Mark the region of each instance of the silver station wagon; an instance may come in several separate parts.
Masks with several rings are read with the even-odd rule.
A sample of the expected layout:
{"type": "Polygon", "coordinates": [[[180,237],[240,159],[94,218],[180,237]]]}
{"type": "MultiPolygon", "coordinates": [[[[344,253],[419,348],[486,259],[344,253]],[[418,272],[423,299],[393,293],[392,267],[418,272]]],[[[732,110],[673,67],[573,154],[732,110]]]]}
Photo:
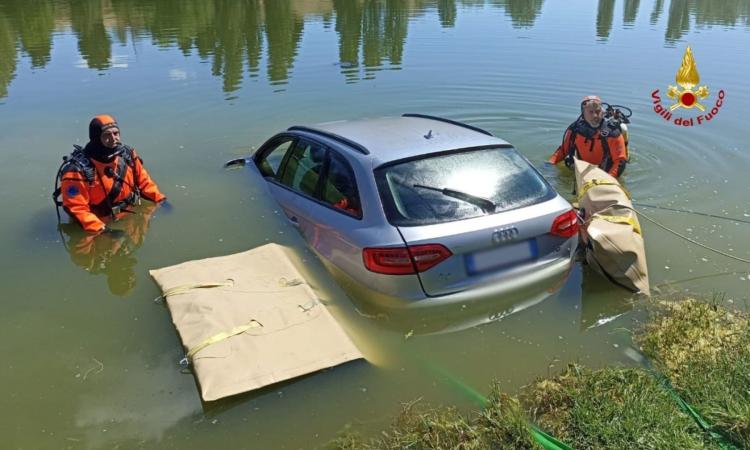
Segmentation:
{"type": "Polygon", "coordinates": [[[405,114],[401,116],[325,123],[312,126],[294,126],[270,138],[252,155],[253,166],[258,169],[290,222],[299,230],[336,278],[390,306],[419,306],[449,303],[502,294],[508,291],[543,283],[568,272],[576,246],[578,228],[575,211],[510,144],[479,128],[446,119],[418,114],[405,114]]]}

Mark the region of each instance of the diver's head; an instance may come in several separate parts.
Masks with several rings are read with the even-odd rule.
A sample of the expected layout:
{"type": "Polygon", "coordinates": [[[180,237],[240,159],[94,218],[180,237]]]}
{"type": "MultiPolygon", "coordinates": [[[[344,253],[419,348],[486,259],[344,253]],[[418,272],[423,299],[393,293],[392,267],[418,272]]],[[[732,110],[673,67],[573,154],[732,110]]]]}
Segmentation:
{"type": "Polygon", "coordinates": [[[581,103],[581,114],[585,121],[593,128],[597,128],[601,125],[604,115],[601,99],[598,96],[590,95],[585,97],[584,97],[581,103]]]}
{"type": "Polygon", "coordinates": [[[98,144],[111,150],[116,148],[121,143],[119,126],[113,117],[109,115],[104,114],[102,115],[98,115],[92,119],[89,125],[89,138],[92,143],[98,144]]]}

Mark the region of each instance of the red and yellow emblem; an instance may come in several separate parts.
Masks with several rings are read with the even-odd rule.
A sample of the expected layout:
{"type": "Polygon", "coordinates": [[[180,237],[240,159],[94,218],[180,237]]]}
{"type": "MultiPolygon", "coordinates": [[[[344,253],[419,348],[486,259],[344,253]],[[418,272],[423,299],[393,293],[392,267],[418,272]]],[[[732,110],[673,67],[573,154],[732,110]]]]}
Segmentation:
{"type": "Polygon", "coordinates": [[[667,97],[677,100],[676,104],[671,105],[670,110],[674,110],[681,107],[689,109],[695,107],[704,112],[705,107],[699,103],[699,99],[705,99],[710,94],[707,85],[701,86],[694,90],[692,89],[699,84],[700,80],[691,48],[688,46],[683,57],[681,65],[674,80],[682,87],[682,91],[676,86],[668,85],[667,97]]]}

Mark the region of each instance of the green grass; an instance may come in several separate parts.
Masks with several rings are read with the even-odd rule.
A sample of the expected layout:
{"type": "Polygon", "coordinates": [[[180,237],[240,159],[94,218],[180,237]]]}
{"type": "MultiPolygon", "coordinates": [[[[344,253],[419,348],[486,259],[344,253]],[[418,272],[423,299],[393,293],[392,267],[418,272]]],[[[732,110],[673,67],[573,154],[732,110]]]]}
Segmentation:
{"type": "Polygon", "coordinates": [[[640,369],[605,369],[593,371],[570,365],[564,374],[549,380],[539,381],[526,389],[522,397],[529,410],[528,417],[517,399],[502,393],[494,385],[486,408],[467,417],[453,408],[423,409],[417,403],[405,404],[401,413],[388,430],[382,432],[379,437],[366,440],[360,436],[350,433],[341,435],[331,446],[339,449],[530,449],[542,448],[532,440],[527,418],[532,417],[541,428],[576,449],[688,449],[717,448],[705,436],[692,419],[681,411],[674,401],[653,376],[640,369]]]}
{"type": "Polygon", "coordinates": [[[523,395],[524,403],[529,405],[530,415],[542,429],[575,448],[638,449],[688,449],[705,448],[704,439],[700,430],[690,417],[683,413],[670,396],[653,376],[640,369],[607,368],[593,371],[571,364],[564,373],[550,380],[542,380],[527,388],[523,395]]]}
{"type": "MultiPolygon", "coordinates": [[[[685,413],[652,372],[641,368],[608,368],[592,370],[571,364],[563,373],[551,379],[539,380],[523,389],[518,399],[503,393],[493,384],[485,409],[462,415],[452,407],[430,408],[418,402],[405,404],[402,411],[389,428],[376,437],[366,437],[347,431],[330,443],[329,447],[344,449],[525,449],[540,448],[531,436],[529,421],[535,422],[543,430],[575,449],[680,449],[719,448],[719,444],[711,438],[685,413]]],[[[656,369],[668,377],[677,392],[717,430],[741,448],[750,448],[750,322],[746,313],[730,312],[712,303],[686,299],[679,301],[651,301],[644,303],[649,319],[636,334],[634,340],[654,363],[656,369]]]]}
{"type": "Polygon", "coordinates": [[[750,327],[747,314],[729,311],[710,302],[703,302],[693,299],[686,299],[682,301],[661,301],[651,306],[649,320],[635,339],[645,353],[654,360],[656,367],[669,378],[680,395],[719,431],[743,448],[750,448],[750,327]]]}
{"type": "Polygon", "coordinates": [[[368,440],[352,432],[342,433],[329,447],[347,450],[360,449],[412,449],[416,450],[439,449],[483,450],[488,449],[540,449],[531,436],[528,424],[517,400],[493,388],[486,408],[467,417],[451,407],[437,408],[420,407],[418,402],[404,404],[400,414],[388,430],[382,432],[380,436],[368,440]]]}
{"type": "Polygon", "coordinates": [[[517,399],[501,392],[499,386],[496,382],[491,388],[487,406],[481,411],[479,422],[485,433],[488,437],[487,442],[492,445],[486,448],[519,449],[529,449],[542,448],[532,439],[527,417],[517,399]]]}

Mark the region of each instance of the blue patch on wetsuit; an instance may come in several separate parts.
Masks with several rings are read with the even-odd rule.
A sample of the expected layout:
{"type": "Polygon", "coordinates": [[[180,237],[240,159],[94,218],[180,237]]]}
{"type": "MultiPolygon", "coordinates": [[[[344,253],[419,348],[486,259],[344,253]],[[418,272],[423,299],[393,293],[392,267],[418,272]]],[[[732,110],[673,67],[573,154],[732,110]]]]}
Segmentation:
{"type": "Polygon", "coordinates": [[[67,190],[67,193],[69,197],[73,197],[79,194],[80,192],[77,186],[69,186],[67,190]]]}

